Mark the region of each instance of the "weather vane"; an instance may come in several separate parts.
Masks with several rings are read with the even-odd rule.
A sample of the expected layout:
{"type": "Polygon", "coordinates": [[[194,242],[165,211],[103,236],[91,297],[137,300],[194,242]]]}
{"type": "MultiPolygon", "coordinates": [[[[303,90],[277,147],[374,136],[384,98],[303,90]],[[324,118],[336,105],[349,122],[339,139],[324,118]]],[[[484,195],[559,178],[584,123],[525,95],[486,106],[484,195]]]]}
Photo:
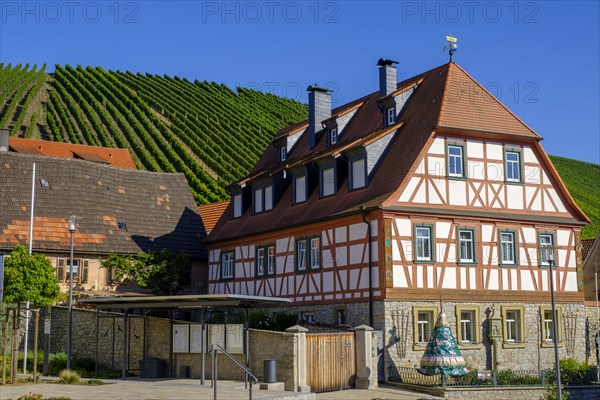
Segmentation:
{"type": "Polygon", "coordinates": [[[453,62],[453,57],[454,53],[459,50],[458,49],[457,38],[450,35],[446,35],[446,39],[448,44],[444,47],[444,50],[448,50],[448,51],[450,58],[450,62],[453,62]]]}

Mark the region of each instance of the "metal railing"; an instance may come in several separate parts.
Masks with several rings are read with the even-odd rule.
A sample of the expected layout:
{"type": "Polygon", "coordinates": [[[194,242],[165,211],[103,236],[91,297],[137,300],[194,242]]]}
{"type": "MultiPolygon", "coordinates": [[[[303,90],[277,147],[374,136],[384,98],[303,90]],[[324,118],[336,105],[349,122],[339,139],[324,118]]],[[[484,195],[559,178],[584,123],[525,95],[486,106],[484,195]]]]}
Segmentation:
{"type": "Polygon", "coordinates": [[[217,363],[217,354],[219,350],[232,361],[236,365],[245,372],[246,376],[250,378],[249,381],[249,400],[252,400],[252,387],[253,383],[258,383],[258,379],[250,370],[247,366],[243,364],[232,355],[219,345],[212,345],[210,352],[212,363],[212,369],[211,386],[213,389],[214,396],[214,400],[217,400],[217,374],[218,370],[217,363]]]}
{"type": "MultiPolygon", "coordinates": [[[[466,375],[457,377],[440,375],[430,376],[422,375],[414,368],[409,368],[403,367],[397,368],[393,366],[389,368],[388,381],[390,382],[431,387],[473,387],[518,386],[542,386],[556,382],[555,370],[483,370],[485,371],[472,370],[466,375]]],[[[592,369],[573,371],[561,371],[561,382],[565,385],[588,385],[595,381],[597,369],[592,369]]]]}

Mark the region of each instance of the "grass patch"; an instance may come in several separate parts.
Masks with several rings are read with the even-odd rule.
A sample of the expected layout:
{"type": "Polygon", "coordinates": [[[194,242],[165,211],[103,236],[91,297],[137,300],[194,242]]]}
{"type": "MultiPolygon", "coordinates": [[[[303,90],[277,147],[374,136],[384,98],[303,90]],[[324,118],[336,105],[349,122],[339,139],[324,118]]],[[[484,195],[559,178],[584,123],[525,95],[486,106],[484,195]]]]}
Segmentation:
{"type": "Polygon", "coordinates": [[[80,376],[78,372],[71,370],[66,369],[61,371],[59,375],[59,379],[60,383],[67,384],[80,384],[80,376]]]}

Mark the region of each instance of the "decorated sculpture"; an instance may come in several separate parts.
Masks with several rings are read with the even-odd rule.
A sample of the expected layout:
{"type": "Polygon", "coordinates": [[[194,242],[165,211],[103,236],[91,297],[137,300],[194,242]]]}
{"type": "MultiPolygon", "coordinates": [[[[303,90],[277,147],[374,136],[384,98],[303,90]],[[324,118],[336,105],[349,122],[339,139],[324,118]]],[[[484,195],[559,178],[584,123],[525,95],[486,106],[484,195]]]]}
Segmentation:
{"type": "Polygon", "coordinates": [[[425,375],[439,375],[462,376],[469,372],[465,365],[465,361],[458,347],[458,345],[452,333],[445,313],[440,312],[420,364],[419,372],[425,375]]]}

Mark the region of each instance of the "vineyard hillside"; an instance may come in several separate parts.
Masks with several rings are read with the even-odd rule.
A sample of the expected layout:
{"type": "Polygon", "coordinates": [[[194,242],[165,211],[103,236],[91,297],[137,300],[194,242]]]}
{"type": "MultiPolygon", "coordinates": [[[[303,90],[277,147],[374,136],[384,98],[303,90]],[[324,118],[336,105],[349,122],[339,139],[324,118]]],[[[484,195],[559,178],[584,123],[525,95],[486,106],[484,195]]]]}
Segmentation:
{"type": "Polygon", "coordinates": [[[209,203],[228,199],[225,186],[247,175],[278,129],[307,117],[306,105],[291,100],[252,90],[241,88],[234,91],[222,84],[204,81],[191,81],[174,77],[116,71],[107,71],[99,67],[57,66],[52,74],[45,73],[46,67],[23,65],[0,64],[0,127],[9,127],[11,136],[17,136],[109,147],[128,148],[138,168],[152,171],[181,172],[185,174],[198,204],[209,203]]]}
{"type": "MultiPolygon", "coordinates": [[[[17,136],[109,147],[128,148],[138,168],[152,171],[181,172],[185,174],[198,205],[228,199],[225,187],[248,173],[271,140],[278,129],[307,118],[307,109],[305,105],[292,100],[244,88],[231,89],[223,84],[165,76],[117,71],[107,71],[100,67],[56,66],[53,74],[45,73],[46,66],[0,64],[0,127],[9,127],[11,136],[17,136]]],[[[553,156],[552,160],[576,202],[593,221],[583,229],[582,238],[594,238],[600,233],[600,165],[553,156]]]]}

